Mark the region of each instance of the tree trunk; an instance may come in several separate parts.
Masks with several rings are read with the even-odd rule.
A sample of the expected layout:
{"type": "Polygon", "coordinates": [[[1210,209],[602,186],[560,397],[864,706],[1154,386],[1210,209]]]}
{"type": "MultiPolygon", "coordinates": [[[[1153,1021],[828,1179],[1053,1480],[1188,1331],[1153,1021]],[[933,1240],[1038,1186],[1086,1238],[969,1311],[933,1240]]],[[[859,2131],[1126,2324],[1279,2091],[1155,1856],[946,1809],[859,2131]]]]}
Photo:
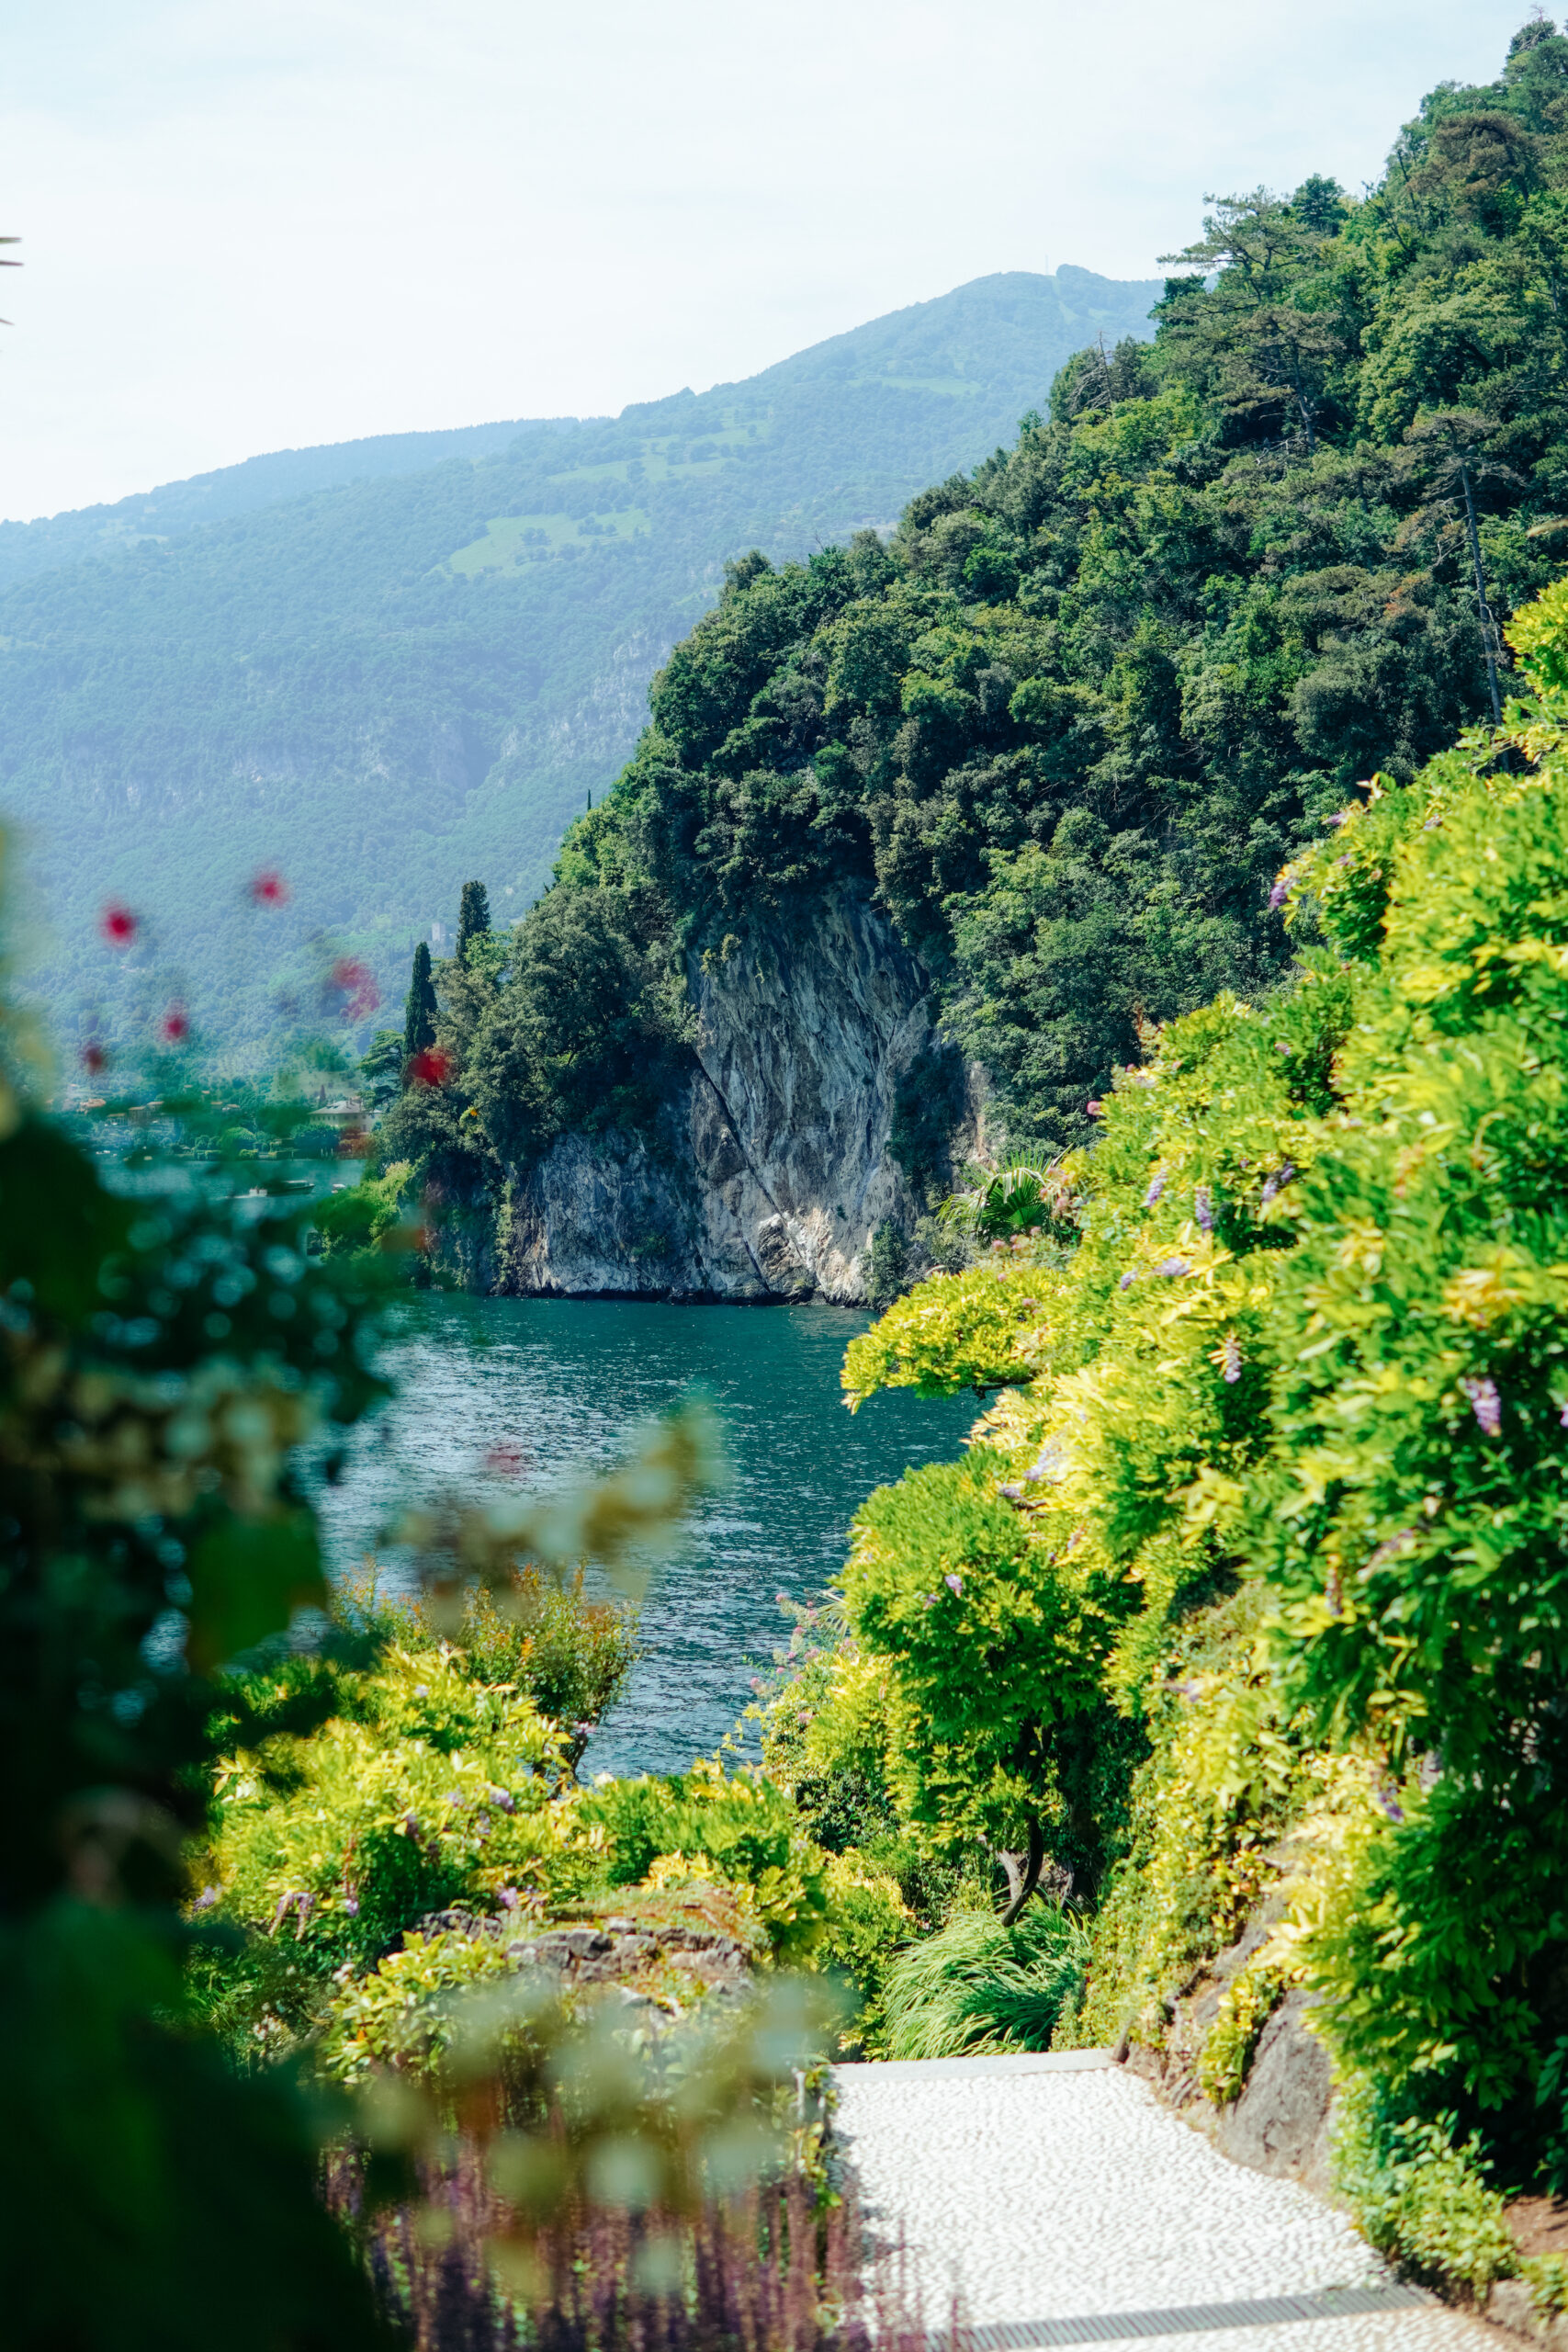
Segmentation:
{"type": "Polygon", "coordinates": [[[1502,712],[1494,643],[1493,622],[1486,596],[1473,496],[1468,467],[1461,465],[1460,470],[1465,503],[1468,537],[1478,601],[1479,618],[1486,661],[1494,724],[1501,727],[1502,712]]]}
{"type": "Polygon", "coordinates": [[[1011,1927],[1038,1884],[1044,1859],[1043,1837],[1039,1823],[1032,1819],[1029,1826],[1026,1853],[998,1851],[997,1857],[1007,1874],[1010,1900],[1001,1920],[1003,1927],[1011,1927]]]}

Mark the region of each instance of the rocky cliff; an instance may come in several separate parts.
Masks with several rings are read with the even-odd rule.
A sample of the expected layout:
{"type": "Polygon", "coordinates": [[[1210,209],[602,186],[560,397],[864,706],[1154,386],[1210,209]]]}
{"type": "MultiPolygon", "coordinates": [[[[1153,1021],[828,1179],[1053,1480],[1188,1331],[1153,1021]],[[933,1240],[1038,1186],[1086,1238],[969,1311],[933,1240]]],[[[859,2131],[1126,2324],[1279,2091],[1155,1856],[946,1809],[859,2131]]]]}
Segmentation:
{"type": "Polygon", "coordinates": [[[689,979],[696,1017],[694,1060],[647,1136],[567,1136],[508,1187],[497,1231],[494,1286],[504,1293],[660,1296],[684,1300],[761,1301],[817,1295],[842,1305],[864,1302],[871,1237],[885,1219],[910,1230],[919,1206],[886,1148],[896,1094],[929,1042],[928,979],[881,914],[848,894],[824,906],[810,926],[690,964],[689,979]]]}

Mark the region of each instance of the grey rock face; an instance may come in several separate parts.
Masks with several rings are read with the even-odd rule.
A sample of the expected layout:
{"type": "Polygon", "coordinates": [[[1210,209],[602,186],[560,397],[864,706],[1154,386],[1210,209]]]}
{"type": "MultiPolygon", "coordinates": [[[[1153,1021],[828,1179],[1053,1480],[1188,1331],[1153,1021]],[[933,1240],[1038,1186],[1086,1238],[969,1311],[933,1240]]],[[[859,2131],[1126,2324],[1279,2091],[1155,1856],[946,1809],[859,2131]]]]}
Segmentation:
{"type": "Polygon", "coordinates": [[[1276,1889],[1256,1910],[1239,1939],[1213,1959],[1172,2007],[1161,2047],[1129,2040],[1123,2057],[1130,2069],[1152,2083],[1164,2101],[1206,2135],[1232,2160],[1265,2174],[1291,2179],[1321,2195],[1329,2193],[1334,2088],[1328,2051],[1308,2023],[1312,1996],[1298,1988],[1288,1993],[1264,2025],[1239,2095],[1231,2105],[1216,2109],[1204,2095],[1198,2075],[1199,2058],[1227,1987],[1262,1944],[1283,1910],[1283,1898],[1276,1889]]]}
{"type": "Polygon", "coordinates": [[[1329,2122],[1334,2086],[1327,2050],[1305,2022],[1308,1996],[1292,1990],[1270,2018],[1261,2035],[1240,2096],[1222,2120],[1215,2136],[1224,2154],[1259,2171],[1295,2179],[1320,2193],[1329,2187],[1329,2122]]]}
{"type": "Polygon", "coordinates": [[[818,1295],[842,1305],[863,1302],[871,1234],[886,1218],[909,1230],[919,1207],[886,1149],[897,1086],[930,1037],[926,976],[883,916],[848,894],[821,909],[808,930],[780,934],[688,970],[696,1016],[695,1065],[664,1109],[652,1136],[566,1136],[513,1188],[498,1238],[498,1288],[509,1292],[753,1301],[818,1295]]]}

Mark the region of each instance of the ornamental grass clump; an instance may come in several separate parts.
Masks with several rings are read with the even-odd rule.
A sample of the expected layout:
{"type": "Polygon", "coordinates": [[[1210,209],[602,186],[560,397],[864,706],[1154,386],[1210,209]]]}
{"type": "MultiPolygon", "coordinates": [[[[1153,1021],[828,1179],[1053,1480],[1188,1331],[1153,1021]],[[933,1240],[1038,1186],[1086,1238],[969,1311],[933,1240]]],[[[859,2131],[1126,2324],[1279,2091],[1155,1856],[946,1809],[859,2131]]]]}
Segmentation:
{"type": "Polygon", "coordinates": [[[937,1933],[898,1952],[887,1969],[884,1991],[886,2055],[896,2060],[1049,2049],[1057,2024],[1080,1990],[1089,1949],[1087,1928],[1070,1911],[1037,1899],[1009,1927],[989,1910],[956,1912],[937,1933]]]}

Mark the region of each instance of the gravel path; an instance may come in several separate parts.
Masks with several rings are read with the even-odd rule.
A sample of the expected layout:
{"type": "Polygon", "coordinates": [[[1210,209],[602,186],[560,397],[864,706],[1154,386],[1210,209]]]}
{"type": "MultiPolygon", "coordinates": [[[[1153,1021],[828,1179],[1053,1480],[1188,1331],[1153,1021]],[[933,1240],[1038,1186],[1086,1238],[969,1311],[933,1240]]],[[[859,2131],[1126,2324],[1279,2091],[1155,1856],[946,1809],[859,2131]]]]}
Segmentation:
{"type": "Polygon", "coordinates": [[[1124,2315],[1125,2328],[1094,2328],[1096,2337],[1135,2337],[1146,2352],[1498,2352],[1498,2334],[1433,2304],[1347,2316],[1156,2335],[1132,2315],[1160,2313],[1391,2283],[1387,2271],[1342,2214],[1299,2187],[1235,2165],[1159,2104],[1146,2086],[1093,2052],[1052,2057],[843,2066],[838,2070],[838,2128],[879,2238],[902,2245],[930,2325],[945,2326],[956,2294],[962,2321],[969,2326],[1124,2315]]]}

